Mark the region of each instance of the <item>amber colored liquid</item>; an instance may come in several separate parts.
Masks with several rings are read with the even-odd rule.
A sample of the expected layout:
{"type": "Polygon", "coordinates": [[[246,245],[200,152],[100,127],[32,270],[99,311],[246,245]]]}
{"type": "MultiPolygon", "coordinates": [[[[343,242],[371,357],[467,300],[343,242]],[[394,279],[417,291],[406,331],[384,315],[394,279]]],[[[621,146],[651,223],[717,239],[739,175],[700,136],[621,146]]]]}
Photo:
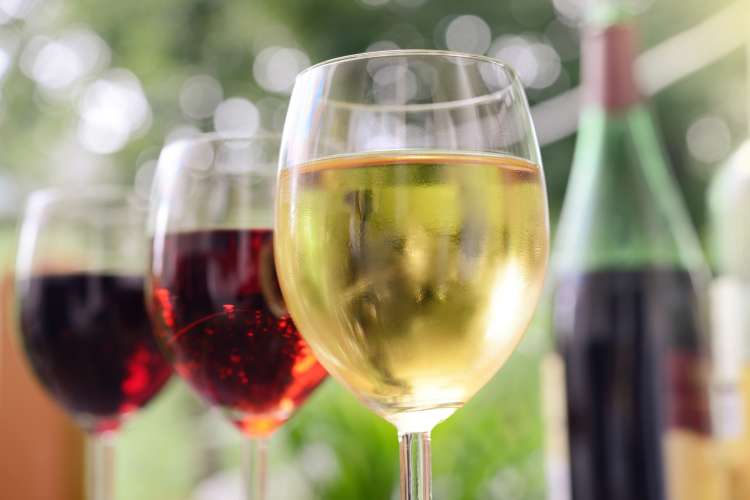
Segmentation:
{"type": "Polygon", "coordinates": [[[292,315],[325,367],[374,409],[402,430],[424,430],[447,417],[471,398],[503,364],[517,345],[535,309],[544,278],[548,248],[547,210],[541,168],[515,157],[429,152],[358,155],[325,160],[282,171],[280,176],[276,236],[277,261],[281,285],[292,315]]]}

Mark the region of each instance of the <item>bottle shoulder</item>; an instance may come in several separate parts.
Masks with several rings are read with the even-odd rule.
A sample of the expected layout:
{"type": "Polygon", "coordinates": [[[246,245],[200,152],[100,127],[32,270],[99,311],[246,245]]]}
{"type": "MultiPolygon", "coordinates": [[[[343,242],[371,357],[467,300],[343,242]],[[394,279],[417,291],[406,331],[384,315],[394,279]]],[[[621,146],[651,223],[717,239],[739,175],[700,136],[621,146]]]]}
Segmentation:
{"type": "Polygon", "coordinates": [[[575,156],[558,230],[553,256],[554,267],[562,272],[566,270],[654,266],[701,270],[706,267],[700,245],[663,150],[657,130],[647,109],[642,105],[615,115],[603,111],[589,110],[582,117],[575,156]]]}

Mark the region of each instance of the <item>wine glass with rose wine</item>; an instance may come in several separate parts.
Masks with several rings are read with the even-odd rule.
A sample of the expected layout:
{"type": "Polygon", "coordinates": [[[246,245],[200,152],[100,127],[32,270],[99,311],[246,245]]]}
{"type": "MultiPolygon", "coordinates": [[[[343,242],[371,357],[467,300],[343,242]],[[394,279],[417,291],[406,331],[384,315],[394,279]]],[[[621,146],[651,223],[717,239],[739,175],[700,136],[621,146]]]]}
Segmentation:
{"type": "Polygon", "coordinates": [[[272,219],[279,140],[276,136],[232,137],[205,135],[173,143],[165,147],[160,157],[151,202],[149,232],[152,237],[151,277],[149,286],[158,336],[175,369],[207,403],[219,409],[248,439],[247,494],[254,500],[265,499],[267,486],[267,440],[276,429],[289,419],[327,375],[302,338],[287,312],[277,281],[274,259],[272,219]]]}

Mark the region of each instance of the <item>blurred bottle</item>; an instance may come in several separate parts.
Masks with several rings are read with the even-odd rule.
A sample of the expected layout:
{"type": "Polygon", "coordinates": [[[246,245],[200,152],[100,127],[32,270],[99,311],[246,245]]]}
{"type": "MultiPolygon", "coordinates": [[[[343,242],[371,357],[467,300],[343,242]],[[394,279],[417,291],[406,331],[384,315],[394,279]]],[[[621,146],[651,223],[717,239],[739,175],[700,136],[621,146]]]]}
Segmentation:
{"type": "Polygon", "coordinates": [[[592,11],[583,34],[583,94],[585,99],[574,162],[558,232],[554,257],[553,316],[557,352],[544,362],[548,421],[549,495],[550,500],[716,500],[725,498],[718,448],[712,433],[709,398],[709,365],[705,293],[709,277],[697,238],[668,167],[654,122],[638,90],[633,68],[637,34],[629,14],[614,2],[600,2],[592,11]]]}
{"type": "Polygon", "coordinates": [[[709,191],[709,208],[712,249],[717,275],[712,287],[711,302],[713,343],[715,360],[714,379],[714,397],[717,432],[723,446],[725,465],[729,481],[730,495],[731,500],[750,500],[750,221],[750,141],[747,141],[730,160],[717,173],[709,191]]]}

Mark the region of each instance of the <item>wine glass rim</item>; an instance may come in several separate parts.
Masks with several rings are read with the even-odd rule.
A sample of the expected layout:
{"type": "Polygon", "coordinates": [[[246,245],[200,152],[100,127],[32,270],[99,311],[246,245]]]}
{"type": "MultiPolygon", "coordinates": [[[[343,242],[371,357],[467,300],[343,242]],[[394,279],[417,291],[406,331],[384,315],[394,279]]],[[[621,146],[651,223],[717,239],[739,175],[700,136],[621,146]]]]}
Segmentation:
{"type": "Polygon", "coordinates": [[[337,108],[352,110],[376,110],[380,112],[426,112],[440,110],[448,110],[463,107],[474,106],[502,99],[509,93],[519,89],[523,92],[519,77],[514,69],[509,65],[499,60],[483,55],[441,50],[413,49],[401,49],[362,53],[344,56],[319,63],[303,70],[297,77],[297,81],[308,72],[316,69],[348,62],[371,60],[392,57],[425,56],[436,56],[484,62],[492,65],[505,72],[509,80],[508,85],[503,85],[500,89],[461,99],[424,103],[399,103],[387,104],[345,101],[337,99],[326,99],[327,105],[337,108]]]}
{"type": "Polygon", "coordinates": [[[517,74],[513,67],[506,63],[495,58],[485,55],[454,51],[431,49],[396,49],[392,50],[388,50],[358,53],[338,57],[319,62],[304,69],[297,75],[297,79],[310,72],[324,67],[337,65],[342,63],[373,59],[393,57],[426,56],[452,57],[458,59],[471,60],[489,63],[499,67],[511,75],[513,80],[517,80],[517,74]]]}

